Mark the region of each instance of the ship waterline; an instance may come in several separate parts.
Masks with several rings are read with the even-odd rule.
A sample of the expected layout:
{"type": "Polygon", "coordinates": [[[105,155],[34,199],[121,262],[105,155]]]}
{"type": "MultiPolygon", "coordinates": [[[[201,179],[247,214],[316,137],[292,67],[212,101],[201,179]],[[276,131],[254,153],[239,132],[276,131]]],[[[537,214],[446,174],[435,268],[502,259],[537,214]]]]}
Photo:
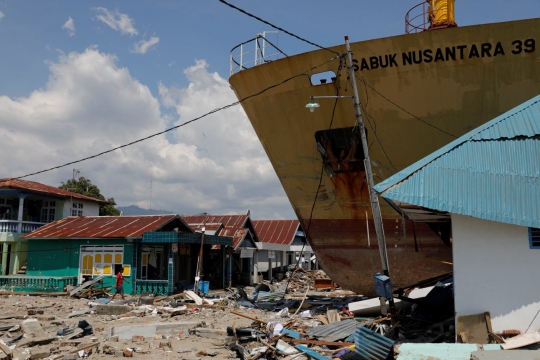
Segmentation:
{"type": "MultiPolygon", "coordinates": [[[[465,133],[540,93],[540,63],[537,59],[536,40],[540,38],[540,19],[518,21],[438,30],[353,43],[351,47],[357,68],[356,76],[376,184],[465,133]]],[[[373,228],[368,242],[366,216],[370,224],[371,210],[353,107],[350,99],[321,99],[319,109],[311,114],[304,106],[312,96],[352,95],[352,86],[342,59],[326,49],[281,59],[238,72],[229,79],[238,99],[261,93],[241,102],[269,158],[323,268],[341,286],[369,296],[373,291],[373,274],[382,270],[373,228]],[[312,73],[333,72],[335,77],[325,84],[313,85],[310,80],[312,73]]],[[[406,221],[405,232],[400,214],[382,200],[381,206],[388,246],[388,253],[393,285],[402,286],[451,270],[451,246],[424,224],[416,224],[417,242],[422,241],[422,246],[415,247],[411,221],[406,221]]],[[[334,52],[344,54],[345,45],[331,48],[334,52]]]]}

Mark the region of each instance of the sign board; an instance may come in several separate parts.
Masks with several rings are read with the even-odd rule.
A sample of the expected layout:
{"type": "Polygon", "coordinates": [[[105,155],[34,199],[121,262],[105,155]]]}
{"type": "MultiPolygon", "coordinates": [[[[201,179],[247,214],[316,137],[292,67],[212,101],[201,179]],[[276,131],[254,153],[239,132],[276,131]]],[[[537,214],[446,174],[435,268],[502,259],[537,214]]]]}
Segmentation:
{"type": "Polygon", "coordinates": [[[172,252],[174,253],[178,253],[178,245],[177,243],[173,243],[171,244],[172,252]]]}
{"type": "Polygon", "coordinates": [[[275,259],[275,251],[268,251],[268,259],[275,259]]]}
{"type": "Polygon", "coordinates": [[[243,258],[253,258],[253,249],[241,249],[241,252],[240,257],[243,258]]]}

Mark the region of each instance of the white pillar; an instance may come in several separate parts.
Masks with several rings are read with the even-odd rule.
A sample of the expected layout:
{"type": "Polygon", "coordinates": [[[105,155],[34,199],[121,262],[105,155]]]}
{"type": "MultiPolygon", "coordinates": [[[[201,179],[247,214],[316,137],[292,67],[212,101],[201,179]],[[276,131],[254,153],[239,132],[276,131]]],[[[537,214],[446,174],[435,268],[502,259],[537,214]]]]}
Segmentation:
{"type": "Polygon", "coordinates": [[[18,219],[17,232],[20,233],[22,232],[22,224],[23,214],[24,200],[27,194],[21,193],[18,194],[19,198],[19,202],[18,215],[17,221],[18,219]]]}
{"type": "MultiPolygon", "coordinates": [[[[272,279],[272,259],[268,258],[268,280],[271,281],[272,279]]],[[[268,252],[269,254],[269,251],[268,252]]]]}

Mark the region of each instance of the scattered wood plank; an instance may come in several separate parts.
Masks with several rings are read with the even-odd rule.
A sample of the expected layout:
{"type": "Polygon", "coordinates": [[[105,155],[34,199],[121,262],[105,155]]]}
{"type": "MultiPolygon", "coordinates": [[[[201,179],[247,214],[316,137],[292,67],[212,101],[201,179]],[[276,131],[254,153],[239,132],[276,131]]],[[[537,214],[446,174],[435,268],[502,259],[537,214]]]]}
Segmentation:
{"type": "Polygon", "coordinates": [[[296,348],[301,351],[307,354],[308,356],[317,360],[329,360],[330,358],[324,356],[315,351],[310,349],[307,347],[303,345],[297,345],[296,348]]]}
{"type": "Polygon", "coordinates": [[[341,320],[338,310],[334,309],[328,309],[327,311],[327,315],[328,321],[330,324],[333,323],[340,322],[341,320]]]}
{"type": "Polygon", "coordinates": [[[506,343],[501,345],[504,350],[509,350],[523,347],[529,345],[535,344],[540,342],[540,332],[533,332],[531,333],[527,333],[519,335],[515,337],[511,338],[505,340],[506,343]]]}
{"type": "Polygon", "coordinates": [[[329,323],[329,322],[326,316],[324,315],[317,315],[316,318],[320,320],[324,325],[328,325],[329,323]]]}
{"type": "Polygon", "coordinates": [[[2,350],[6,355],[8,360],[12,359],[12,352],[10,348],[1,340],[0,341],[0,350],[2,350]]]}
{"type": "Polygon", "coordinates": [[[333,346],[346,347],[354,345],[354,343],[350,342],[335,342],[320,340],[302,339],[298,339],[286,337],[283,337],[282,340],[286,342],[294,343],[311,345],[328,346],[333,346]]]}
{"type": "Polygon", "coordinates": [[[189,290],[185,290],[184,293],[187,297],[194,301],[197,305],[201,305],[203,304],[203,300],[195,293],[194,292],[189,290]]]}
{"type": "Polygon", "coordinates": [[[102,280],[107,275],[101,275],[96,278],[90,281],[88,281],[84,283],[78,287],[74,289],[70,292],[70,296],[72,296],[76,294],[82,290],[102,280]]]}
{"type": "Polygon", "coordinates": [[[268,323],[265,321],[261,320],[257,318],[242,314],[234,311],[230,311],[230,313],[249,319],[262,324],[266,325],[268,323]]]}
{"type": "Polygon", "coordinates": [[[460,335],[461,341],[468,343],[477,344],[489,344],[489,338],[488,331],[491,327],[490,316],[486,316],[486,313],[480,313],[478,314],[463,315],[457,317],[457,333],[460,335]]]}

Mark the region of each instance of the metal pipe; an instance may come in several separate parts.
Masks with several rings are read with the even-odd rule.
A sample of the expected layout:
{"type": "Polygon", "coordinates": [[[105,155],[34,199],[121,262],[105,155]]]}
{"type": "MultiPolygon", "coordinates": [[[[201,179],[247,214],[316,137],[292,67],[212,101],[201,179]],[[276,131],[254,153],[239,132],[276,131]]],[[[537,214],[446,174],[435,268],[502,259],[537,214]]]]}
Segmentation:
{"type": "MultiPolygon", "coordinates": [[[[381,216],[379,199],[374,187],[373,175],[369,153],[369,149],[362,114],[354,70],[352,54],[350,47],[348,36],[345,36],[346,50],[347,48],[348,66],[352,82],[354,95],[353,99],[355,111],[356,120],[360,130],[362,145],[365,159],[364,163],[367,178],[372,209],[372,213],[378,242],[383,272],[386,276],[390,277],[389,272],[388,260],[387,253],[384,230],[381,216]]],[[[393,298],[389,299],[390,309],[393,314],[395,313],[395,308],[393,298]]]]}

